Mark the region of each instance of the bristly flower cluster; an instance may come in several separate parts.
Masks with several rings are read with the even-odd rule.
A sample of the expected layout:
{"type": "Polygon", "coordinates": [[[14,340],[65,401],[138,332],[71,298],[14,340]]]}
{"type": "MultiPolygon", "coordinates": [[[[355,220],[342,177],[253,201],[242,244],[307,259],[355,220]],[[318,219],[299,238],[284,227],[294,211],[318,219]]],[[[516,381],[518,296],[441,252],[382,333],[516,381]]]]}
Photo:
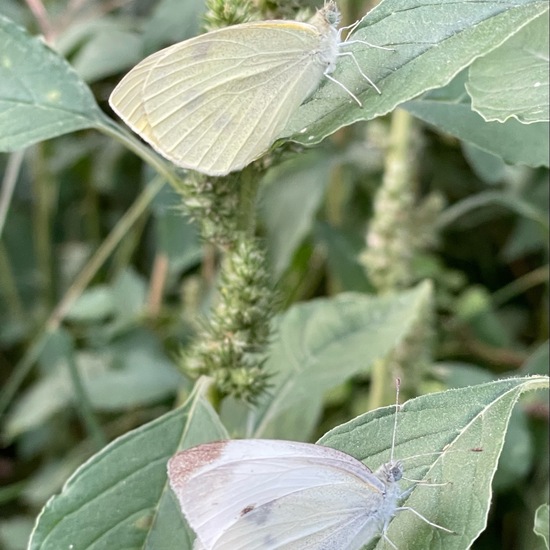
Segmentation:
{"type": "Polygon", "coordinates": [[[205,31],[209,31],[228,26],[244,23],[258,19],[260,19],[258,12],[250,0],[208,0],[206,4],[207,9],[204,18],[205,23],[204,26],[205,31]]]}
{"type": "Polygon", "coordinates": [[[271,321],[274,311],[275,297],[266,267],[265,255],[257,240],[243,238],[224,260],[220,275],[218,302],[208,320],[201,328],[194,343],[182,356],[184,370],[191,376],[206,375],[211,376],[222,396],[230,395],[238,399],[254,403],[268,387],[269,374],[264,371],[265,351],[269,342],[271,321]]]}
{"type": "Polygon", "coordinates": [[[236,183],[232,176],[221,178],[210,178],[197,173],[190,173],[185,180],[180,181],[178,189],[184,200],[186,214],[200,225],[201,237],[206,241],[214,244],[222,248],[230,247],[234,242],[238,233],[239,218],[236,214],[239,210],[240,196],[235,190],[236,183]]]}

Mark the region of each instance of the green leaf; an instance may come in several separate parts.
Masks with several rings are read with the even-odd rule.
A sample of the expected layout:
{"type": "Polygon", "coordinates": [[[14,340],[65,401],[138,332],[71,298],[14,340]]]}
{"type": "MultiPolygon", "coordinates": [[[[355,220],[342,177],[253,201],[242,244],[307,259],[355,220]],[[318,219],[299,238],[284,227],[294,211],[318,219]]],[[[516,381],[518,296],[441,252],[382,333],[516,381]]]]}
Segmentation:
{"type": "Polygon", "coordinates": [[[549,548],[549,521],[550,509],[548,504],[543,504],[536,509],[535,515],[534,528],[534,532],[538,535],[543,538],[545,544],[547,549],[549,548]]]}
{"type": "Polygon", "coordinates": [[[132,549],[169,550],[191,548],[191,532],[184,522],[174,497],[167,488],[166,461],[177,451],[202,443],[228,437],[209,404],[201,396],[201,383],[195,392],[182,407],[130,432],[114,441],[78,469],[65,485],[61,493],[50,500],[40,514],[27,550],[58,550],[62,548],[77,550],[128,550],[132,549]]]}
{"type": "MultiPolygon", "coordinates": [[[[117,439],[79,468],[64,487],[60,495],[53,497],[42,510],[32,536],[28,550],[55,550],[68,547],[75,550],[132,549],[170,550],[191,548],[191,535],[166,484],[166,462],[175,452],[204,442],[228,437],[212,408],[202,397],[200,382],[195,392],[182,407],[117,439]]],[[[477,533],[489,503],[491,482],[511,411],[520,394],[524,391],[548,387],[548,377],[532,377],[511,379],[424,396],[405,403],[398,413],[398,426],[395,451],[398,457],[422,453],[407,470],[410,476],[444,482],[440,487],[416,487],[406,503],[433,520],[456,531],[456,535],[436,535],[415,516],[401,511],[390,525],[389,536],[400,548],[416,549],[441,548],[440,537],[444,537],[445,548],[455,550],[467,548],[477,533]]],[[[343,450],[373,466],[388,461],[394,422],[394,407],[386,407],[361,416],[327,433],[318,443],[343,450]]]]}
{"type": "Polygon", "coordinates": [[[180,0],[161,0],[155,4],[153,13],[144,23],[143,32],[143,39],[146,51],[151,52],[166,46],[168,44],[184,40],[196,35],[200,27],[201,18],[205,9],[205,4],[204,0],[187,0],[183,2],[180,0]]]}
{"type": "Polygon", "coordinates": [[[549,124],[541,122],[525,125],[512,118],[505,123],[495,122],[487,122],[478,114],[472,110],[465,88],[466,73],[462,73],[448,86],[435,92],[431,92],[421,99],[407,102],[402,106],[416,117],[435,127],[479,148],[500,157],[509,164],[523,164],[533,167],[550,166],[549,139],[549,124]]]}
{"type": "Polygon", "coordinates": [[[315,244],[325,250],[328,271],[340,290],[346,291],[369,292],[372,288],[368,281],[364,266],[359,263],[358,259],[365,246],[365,238],[352,231],[347,231],[319,221],[315,226],[315,244]]]}
{"type": "Polygon", "coordinates": [[[548,14],[545,13],[526,25],[501,46],[473,63],[469,71],[469,80],[466,84],[466,88],[472,99],[472,108],[486,120],[504,122],[512,117],[523,123],[549,122],[549,76],[548,63],[549,35],[548,14]]]}
{"type": "Polygon", "coordinates": [[[354,41],[366,41],[377,46],[390,47],[393,51],[379,49],[357,42],[343,47],[343,51],[352,52],[359,65],[369,78],[377,84],[381,91],[380,95],[366,82],[349,56],[343,56],[332,76],[360,98],[363,104],[360,108],[342,88],[333,82],[325,81],[314,95],[300,107],[280,136],[306,144],[316,143],[336,130],[359,120],[368,120],[392,111],[396,106],[415,97],[428,90],[443,86],[474,60],[497,47],[521,27],[545,12],[548,3],[540,0],[467,0],[460,2],[453,0],[385,0],[368,13],[350,39],[354,41]]]}
{"type": "Polygon", "coordinates": [[[462,142],[462,151],[471,168],[477,176],[485,182],[491,184],[496,184],[504,179],[508,165],[498,156],[483,150],[476,146],[467,142],[462,142]]]}
{"type": "Polygon", "coordinates": [[[330,174],[330,158],[318,151],[310,151],[269,171],[262,183],[259,200],[261,218],[266,225],[268,254],[276,276],[278,276],[288,268],[296,249],[311,230],[315,215],[324,197],[330,174]]]}
{"type": "Polygon", "coordinates": [[[104,320],[113,314],[115,310],[113,302],[113,289],[106,285],[98,285],[83,292],[72,305],[65,318],[72,322],[80,322],[84,323],[97,322],[104,320]]]}
{"type": "Polygon", "coordinates": [[[523,198],[509,192],[495,191],[486,191],[468,197],[447,208],[440,216],[437,223],[439,229],[444,229],[455,222],[460,218],[478,208],[497,205],[506,208],[531,221],[536,223],[537,229],[546,236],[549,227],[549,223],[545,212],[542,205],[534,205],[523,198]]]}
{"type": "Polygon", "coordinates": [[[117,18],[104,16],[99,19],[93,20],[87,20],[70,27],[59,39],[56,46],[63,55],[70,58],[73,67],[86,82],[93,82],[105,77],[113,75],[141,61],[142,39],[136,33],[129,31],[117,18]],[[74,55],[69,55],[74,51],[74,55]]]}
{"type": "Polygon", "coordinates": [[[32,530],[33,522],[30,517],[22,516],[11,517],[0,520],[0,547],[4,550],[24,550],[27,546],[27,541],[32,530]]]}
{"type": "Polygon", "coordinates": [[[143,329],[139,329],[127,333],[96,353],[66,351],[75,357],[60,356],[50,367],[50,372],[36,381],[20,395],[5,422],[5,437],[12,438],[42,425],[56,413],[68,407],[78,407],[79,403],[75,401],[75,394],[68,368],[66,363],[70,360],[76,361],[83,386],[94,410],[110,412],[157,403],[162,399],[173,394],[182,377],[167,358],[155,336],[143,329]]]}
{"type": "Polygon", "coordinates": [[[39,38],[33,38],[23,29],[4,17],[0,16],[0,151],[13,151],[43,140],[81,129],[97,126],[102,115],[90,90],[66,61],[50,48],[39,38]]]}
{"type": "MultiPolygon", "coordinates": [[[[404,504],[421,514],[427,519],[456,532],[451,534],[435,529],[410,512],[404,511],[398,513],[391,523],[387,535],[396,547],[411,550],[466,550],[485,527],[491,499],[491,482],[496,469],[513,407],[522,392],[549,388],[548,377],[530,377],[505,379],[475,386],[426,395],[406,402],[398,410],[395,450],[395,459],[405,459],[405,476],[409,479],[422,480],[443,485],[433,486],[418,484],[404,504]]],[[[344,451],[361,460],[373,469],[390,460],[390,451],[395,418],[395,407],[386,407],[370,412],[332,430],[320,439],[318,443],[344,451]]],[[[388,547],[383,540],[374,545],[381,550],[388,547]]]]}
{"type": "Polygon", "coordinates": [[[549,375],[550,363],[550,356],[549,341],[547,340],[537,348],[532,353],[521,368],[522,374],[526,375],[530,374],[531,375],[537,374],[544,375],[549,375]]]}
{"type": "Polygon", "coordinates": [[[169,273],[179,277],[180,273],[193,267],[199,263],[204,252],[202,242],[200,238],[197,224],[181,213],[181,198],[170,187],[165,186],[156,196],[152,206],[153,215],[155,222],[156,243],[160,251],[167,256],[169,273]]]}
{"type": "MultiPolygon", "coordinates": [[[[355,374],[368,372],[373,362],[387,355],[408,332],[429,299],[432,287],[428,284],[423,284],[412,290],[389,296],[371,296],[351,293],[343,294],[331,299],[321,299],[294,306],[281,318],[276,340],[273,345],[265,367],[267,371],[274,373],[268,395],[249,415],[247,422],[235,422],[235,431],[248,425],[247,437],[275,438],[305,440],[309,438],[321,412],[324,394],[330,389],[342,383],[355,374]]],[[[229,425],[228,414],[221,417],[229,425]]]]}

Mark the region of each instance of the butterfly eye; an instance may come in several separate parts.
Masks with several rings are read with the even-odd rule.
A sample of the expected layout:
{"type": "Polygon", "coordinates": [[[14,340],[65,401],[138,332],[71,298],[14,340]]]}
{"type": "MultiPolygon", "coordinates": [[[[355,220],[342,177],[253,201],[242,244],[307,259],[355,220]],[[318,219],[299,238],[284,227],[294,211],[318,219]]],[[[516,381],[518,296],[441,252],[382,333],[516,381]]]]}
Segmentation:
{"type": "Polygon", "coordinates": [[[403,467],[401,462],[397,461],[398,462],[390,462],[383,465],[380,470],[385,480],[389,483],[393,483],[397,482],[402,479],[403,473],[403,467]]]}

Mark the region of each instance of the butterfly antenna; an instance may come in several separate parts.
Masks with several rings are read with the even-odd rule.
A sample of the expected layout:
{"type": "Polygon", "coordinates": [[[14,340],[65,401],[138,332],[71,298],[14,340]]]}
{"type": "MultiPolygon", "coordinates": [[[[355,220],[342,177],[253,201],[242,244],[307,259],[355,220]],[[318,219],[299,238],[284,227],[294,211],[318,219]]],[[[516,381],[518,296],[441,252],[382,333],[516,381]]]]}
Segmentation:
{"type": "Polygon", "coordinates": [[[400,384],[400,378],[396,378],[396,405],[394,419],[394,423],[392,439],[390,458],[390,462],[393,463],[394,459],[394,452],[396,440],[397,426],[397,414],[400,408],[399,402],[400,384]]]}

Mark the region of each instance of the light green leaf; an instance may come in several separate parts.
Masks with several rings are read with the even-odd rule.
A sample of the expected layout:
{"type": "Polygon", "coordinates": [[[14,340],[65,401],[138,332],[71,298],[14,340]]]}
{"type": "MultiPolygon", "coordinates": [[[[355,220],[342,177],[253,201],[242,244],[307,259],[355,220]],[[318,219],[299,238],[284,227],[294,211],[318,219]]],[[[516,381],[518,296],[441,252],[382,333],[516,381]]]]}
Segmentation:
{"type": "Polygon", "coordinates": [[[351,58],[343,56],[332,76],[360,98],[363,104],[360,108],[342,88],[333,82],[325,81],[314,95],[300,107],[280,136],[307,144],[316,143],[339,128],[360,120],[368,120],[392,111],[396,106],[415,97],[428,90],[443,86],[474,60],[497,47],[521,27],[537,17],[547,9],[547,2],[539,0],[466,0],[459,2],[452,0],[385,0],[376,6],[363,20],[357,31],[353,33],[351,40],[362,40],[378,46],[389,47],[392,51],[378,49],[357,42],[343,49],[347,52],[352,52],[362,69],[378,86],[382,92],[380,96],[359,73],[351,58]]]}
{"type": "Polygon", "coordinates": [[[507,192],[497,191],[486,191],[466,198],[458,202],[445,210],[439,218],[437,224],[439,229],[444,229],[458,220],[458,219],[476,209],[489,206],[498,206],[503,207],[522,216],[531,221],[536,223],[538,229],[546,235],[548,231],[549,223],[543,208],[534,205],[521,197],[507,192]]]}
{"type": "Polygon", "coordinates": [[[146,306],[147,294],[148,290],[147,283],[141,275],[131,268],[128,268],[117,275],[111,286],[113,306],[117,317],[117,321],[125,320],[129,322],[135,321],[138,316],[142,315],[146,306]]]}
{"type": "Polygon", "coordinates": [[[359,263],[358,259],[365,246],[365,238],[353,231],[346,231],[341,228],[334,227],[324,222],[318,221],[315,226],[315,245],[321,247],[326,254],[327,268],[331,277],[339,290],[365,292],[372,291],[372,287],[369,283],[364,267],[359,263]]]}
{"type": "Polygon", "coordinates": [[[104,16],[98,19],[86,20],[69,27],[56,43],[56,47],[62,55],[71,59],[72,65],[82,79],[89,83],[117,73],[132,65],[136,64],[141,60],[142,38],[130,30],[116,18],[104,16]]]}
{"type": "Polygon", "coordinates": [[[503,180],[509,167],[500,157],[481,149],[472,143],[462,142],[462,151],[471,168],[477,176],[485,182],[491,184],[495,184],[503,180]]]}
{"type": "Polygon", "coordinates": [[[4,550],[24,550],[27,546],[27,542],[33,526],[32,518],[24,516],[14,516],[0,520],[0,547],[4,550]]]}
{"type": "MultiPolygon", "coordinates": [[[[166,460],[178,450],[228,436],[210,406],[200,396],[200,386],[183,407],[131,432],[113,442],[77,470],[58,496],[52,498],[41,512],[28,550],[57,550],[62,547],[80,550],[127,549],[190,550],[192,537],[166,484],[166,460]]],[[[524,391],[548,387],[548,377],[534,377],[502,380],[487,384],[429,395],[407,402],[399,412],[395,455],[401,457],[421,453],[406,469],[409,476],[445,482],[439,487],[417,487],[405,503],[432,520],[455,530],[455,535],[441,535],[410,513],[400,512],[390,525],[388,535],[400,548],[417,549],[442,548],[441,540],[449,550],[464,550],[470,545],[483,523],[490,499],[490,486],[511,411],[520,394],[524,391]]],[[[319,443],[342,450],[374,466],[388,460],[394,421],[394,407],[386,407],[364,415],[327,433],[319,443]]]]}
{"type": "Polygon", "coordinates": [[[469,71],[469,80],[466,84],[466,88],[472,99],[472,108],[486,120],[504,122],[512,117],[523,123],[548,122],[550,118],[549,109],[549,71],[548,67],[549,35],[548,15],[546,12],[522,28],[501,46],[473,63],[469,71]]]}
{"type": "Polygon", "coordinates": [[[543,538],[545,544],[547,549],[549,548],[549,521],[550,509],[548,504],[543,504],[536,509],[535,515],[534,528],[534,532],[538,535],[543,538]]]}
{"type": "Polygon", "coordinates": [[[159,550],[190,549],[192,536],[179,511],[175,498],[167,488],[166,465],[168,458],[178,451],[201,443],[228,437],[209,404],[202,398],[199,384],[198,388],[182,407],[130,432],[114,441],[79,468],[67,482],[60,494],[51,498],[40,514],[27,550],[58,550],[62,549],[85,550],[122,550],[139,549],[159,550]]]}
{"type": "Polygon", "coordinates": [[[81,322],[85,323],[98,322],[108,317],[114,313],[115,309],[113,302],[113,289],[106,285],[98,285],[83,292],[72,305],[66,316],[66,319],[73,322],[81,322]]]}
{"type": "Polygon", "coordinates": [[[50,48],[39,38],[33,38],[23,29],[4,17],[0,16],[0,151],[13,151],[43,140],[81,129],[98,125],[102,115],[90,90],[68,63],[50,48]]]}
{"type": "Polygon", "coordinates": [[[266,226],[268,254],[276,277],[288,268],[296,249],[310,231],[316,213],[324,196],[330,173],[330,158],[318,151],[310,151],[269,171],[260,189],[259,202],[261,217],[266,226]]]}
{"type": "Polygon", "coordinates": [[[339,295],[331,299],[320,299],[292,307],[281,319],[277,336],[265,367],[270,372],[274,372],[269,393],[250,414],[248,421],[240,425],[250,427],[247,436],[307,440],[312,432],[322,408],[324,394],[330,389],[342,383],[355,374],[368,372],[373,362],[389,353],[408,332],[431,294],[431,285],[423,284],[412,290],[389,296],[372,296],[351,293],[339,295]]]}
{"type": "Polygon", "coordinates": [[[448,133],[483,150],[501,157],[508,164],[523,164],[533,167],[550,166],[549,139],[549,124],[542,122],[525,125],[512,118],[505,123],[495,122],[487,122],[478,114],[472,110],[464,85],[466,74],[462,73],[449,86],[428,94],[423,98],[405,103],[403,107],[416,117],[444,132],[448,133]]]}
{"type": "Polygon", "coordinates": [[[146,52],[151,52],[176,42],[181,41],[196,35],[199,29],[203,13],[205,9],[205,4],[204,0],[187,0],[183,2],[180,0],[161,0],[155,4],[153,14],[144,22],[143,37],[146,52]]]}
{"type": "Polygon", "coordinates": [[[195,266],[199,263],[204,251],[197,224],[184,215],[181,210],[181,197],[174,192],[171,187],[165,186],[156,196],[152,206],[153,216],[155,220],[155,227],[157,246],[160,251],[168,257],[169,272],[174,275],[179,275],[183,271],[195,266]]]}
{"type": "MultiPolygon", "coordinates": [[[[452,535],[435,529],[410,512],[398,512],[390,525],[387,536],[397,547],[412,550],[466,550],[485,527],[491,499],[491,484],[498,462],[513,407],[523,392],[549,388],[548,377],[513,378],[423,396],[406,402],[398,411],[395,453],[395,459],[405,459],[405,476],[410,479],[441,483],[438,487],[418,484],[404,504],[412,508],[429,520],[454,531],[452,535]]],[[[386,407],[365,414],[325,434],[318,443],[344,451],[365,462],[373,470],[389,460],[395,415],[395,407],[386,407]]],[[[374,546],[380,550],[388,548],[384,541],[378,541],[374,546]]]]}
{"type": "Polygon", "coordinates": [[[538,374],[543,375],[549,375],[550,363],[550,356],[549,341],[546,340],[535,349],[524,364],[521,369],[522,374],[526,375],[530,374],[531,375],[538,374]]]}
{"type": "Polygon", "coordinates": [[[128,333],[97,353],[78,352],[72,360],[62,356],[57,358],[56,364],[50,365],[50,372],[36,381],[18,398],[5,423],[5,436],[12,438],[42,425],[55,413],[67,407],[78,406],[75,402],[75,392],[66,362],[70,360],[76,361],[82,384],[94,410],[111,411],[152,404],[174,393],[176,388],[181,382],[182,377],[168,360],[155,337],[144,330],[137,330],[128,333]]]}
{"type": "MultiPolygon", "coordinates": [[[[167,358],[156,337],[144,330],[137,330],[120,339],[112,347],[112,356],[108,364],[98,364],[98,357],[78,357],[83,377],[83,383],[94,409],[105,411],[121,410],[127,408],[157,403],[162,399],[174,394],[176,388],[181,382],[182,377],[167,358]]],[[[103,355],[103,361],[108,358],[103,355]]]]}

